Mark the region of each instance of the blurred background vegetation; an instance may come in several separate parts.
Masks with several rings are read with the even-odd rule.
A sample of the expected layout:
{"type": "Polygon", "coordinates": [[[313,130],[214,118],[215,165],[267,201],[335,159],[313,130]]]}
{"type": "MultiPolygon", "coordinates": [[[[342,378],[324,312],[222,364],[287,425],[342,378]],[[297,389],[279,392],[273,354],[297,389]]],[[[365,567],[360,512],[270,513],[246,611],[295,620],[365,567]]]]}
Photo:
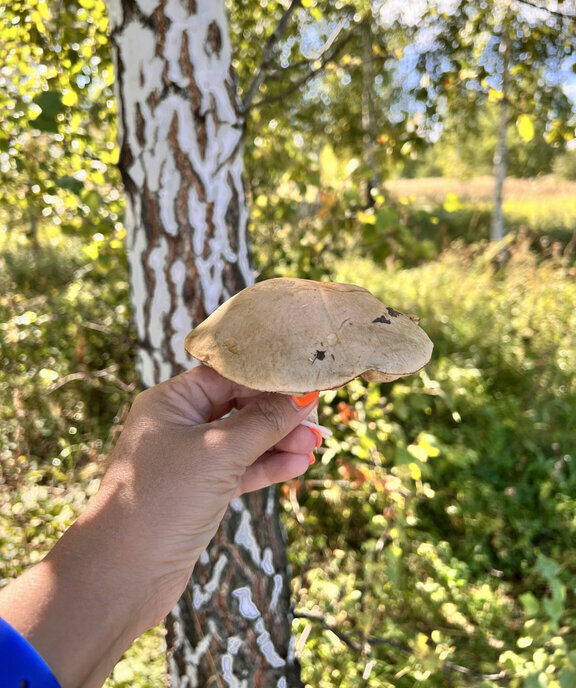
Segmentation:
{"type": "MultiPolygon", "coordinates": [[[[246,154],[255,266],[260,278],[285,275],[359,283],[402,311],[417,313],[436,346],[433,360],[419,375],[387,385],[354,384],[322,395],[321,421],[335,431],[305,479],[280,488],[293,570],[295,648],[308,686],[447,686],[571,688],[576,684],[576,263],[576,149],[571,147],[574,131],[573,84],[574,6],[567,1],[541,12],[531,2],[425,3],[414,16],[397,2],[296,2],[287,30],[272,52],[267,41],[291,4],[256,1],[229,4],[231,30],[241,97],[248,110],[246,154]],[[503,204],[508,233],[502,246],[488,243],[492,205],[492,163],[498,134],[502,79],[498,37],[510,36],[513,79],[507,130],[509,172],[503,204]]],[[[106,459],[138,387],[122,220],[123,198],[117,169],[116,111],[105,7],[102,0],[23,0],[0,8],[0,556],[1,578],[6,581],[43,556],[97,488],[106,459]]],[[[109,685],[159,688],[165,682],[160,628],[136,644],[115,670],[109,685]]]]}

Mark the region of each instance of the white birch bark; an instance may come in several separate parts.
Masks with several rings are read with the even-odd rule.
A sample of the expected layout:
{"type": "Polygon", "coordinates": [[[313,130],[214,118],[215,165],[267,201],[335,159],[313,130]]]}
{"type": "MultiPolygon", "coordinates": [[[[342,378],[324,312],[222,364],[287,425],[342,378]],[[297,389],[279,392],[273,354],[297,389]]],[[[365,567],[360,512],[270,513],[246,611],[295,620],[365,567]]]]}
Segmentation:
{"type": "Polygon", "coordinates": [[[223,2],[205,0],[194,4],[195,12],[178,0],[128,2],[109,0],[109,12],[116,62],[122,142],[121,164],[128,193],[127,243],[132,279],[132,300],[140,343],[140,371],[144,385],[152,385],[190,365],[182,344],[187,332],[240,287],[252,281],[246,237],[247,210],[242,177],[243,168],[242,151],[243,124],[230,71],[231,53],[223,2]],[[229,275],[234,266],[234,279],[229,275]]]}
{"type": "MultiPolygon", "coordinates": [[[[247,233],[247,206],[243,181],[242,139],[245,127],[231,68],[231,49],[223,0],[108,0],[111,34],[115,56],[121,149],[120,165],[127,194],[127,247],[131,271],[132,299],[139,342],[139,364],[143,385],[151,386],[191,366],[183,347],[185,335],[227,298],[252,281],[247,233]]],[[[275,493],[272,489],[235,501],[210,549],[205,553],[182,600],[167,622],[169,668],[172,687],[216,685],[283,687],[300,686],[297,665],[291,649],[289,588],[285,548],[275,493]]]]}
{"type": "Polygon", "coordinates": [[[507,136],[509,121],[509,99],[510,83],[509,63],[510,37],[505,23],[503,23],[500,47],[500,54],[502,62],[502,95],[499,106],[498,137],[493,160],[494,180],[493,203],[490,237],[492,241],[497,242],[503,240],[505,233],[505,222],[503,209],[504,185],[507,174],[507,165],[508,157],[507,136]]]}

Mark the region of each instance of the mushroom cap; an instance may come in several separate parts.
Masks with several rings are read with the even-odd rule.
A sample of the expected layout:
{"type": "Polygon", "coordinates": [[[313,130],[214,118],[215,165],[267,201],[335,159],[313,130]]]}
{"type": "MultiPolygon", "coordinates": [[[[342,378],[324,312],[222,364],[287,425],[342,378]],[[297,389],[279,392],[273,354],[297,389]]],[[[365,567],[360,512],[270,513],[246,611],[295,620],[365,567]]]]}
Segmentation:
{"type": "Polygon", "coordinates": [[[417,324],[418,320],[383,304],[367,290],[356,285],[287,278],[277,278],[260,282],[241,291],[227,301],[186,336],[185,348],[192,356],[234,382],[259,391],[299,394],[337,388],[359,376],[369,381],[386,382],[418,371],[430,360],[433,344],[427,335],[417,324]]]}

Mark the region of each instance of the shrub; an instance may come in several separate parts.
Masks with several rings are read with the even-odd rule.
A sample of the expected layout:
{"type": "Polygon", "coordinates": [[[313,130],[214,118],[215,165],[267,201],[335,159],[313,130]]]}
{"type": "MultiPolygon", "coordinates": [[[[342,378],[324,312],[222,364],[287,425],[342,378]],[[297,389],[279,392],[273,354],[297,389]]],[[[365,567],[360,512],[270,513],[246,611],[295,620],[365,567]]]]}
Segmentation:
{"type": "Polygon", "coordinates": [[[576,181],[576,149],[572,149],[555,158],[557,159],[554,161],[553,170],[555,174],[564,179],[572,181],[576,181]]]}
{"type": "Polygon", "coordinates": [[[512,248],[510,262],[495,274],[488,247],[450,249],[439,261],[401,272],[383,272],[368,260],[341,264],[336,279],[364,284],[395,308],[417,312],[436,345],[433,360],[419,375],[388,385],[368,385],[357,381],[343,390],[323,394],[322,421],[331,425],[335,434],[309,479],[286,490],[285,506],[295,572],[294,591],[302,612],[296,627],[309,638],[301,652],[306,681],[315,686],[352,686],[365,677],[363,685],[404,687],[423,680],[427,686],[455,685],[496,686],[500,679],[513,686],[568,686],[575,675],[576,657],[569,651],[576,639],[573,590],[576,582],[576,549],[573,530],[576,516],[576,445],[573,432],[576,422],[576,351],[574,346],[576,285],[574,268],[559,261],[541,260],[523,243],[512,248]]]}

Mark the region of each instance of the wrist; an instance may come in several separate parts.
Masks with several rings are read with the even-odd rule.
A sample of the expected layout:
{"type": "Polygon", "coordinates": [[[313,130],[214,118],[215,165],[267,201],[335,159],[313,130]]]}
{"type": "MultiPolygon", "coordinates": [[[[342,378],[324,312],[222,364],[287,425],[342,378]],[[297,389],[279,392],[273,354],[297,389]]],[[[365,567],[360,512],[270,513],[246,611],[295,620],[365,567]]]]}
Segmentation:
{"type": "Polygon", "coordinates": [[[95,500],[43,560],[3,590],[0,595],[0,614],[31,643],[51,668],[63,688],[90,688],[102,685],[114,666],[136,637],[160,620],[163,614],[147,572],[139,566],[137,544],[133,542],[131,530],[122,523],[120,510],[108,505],[104,508],[95,500]]]}

